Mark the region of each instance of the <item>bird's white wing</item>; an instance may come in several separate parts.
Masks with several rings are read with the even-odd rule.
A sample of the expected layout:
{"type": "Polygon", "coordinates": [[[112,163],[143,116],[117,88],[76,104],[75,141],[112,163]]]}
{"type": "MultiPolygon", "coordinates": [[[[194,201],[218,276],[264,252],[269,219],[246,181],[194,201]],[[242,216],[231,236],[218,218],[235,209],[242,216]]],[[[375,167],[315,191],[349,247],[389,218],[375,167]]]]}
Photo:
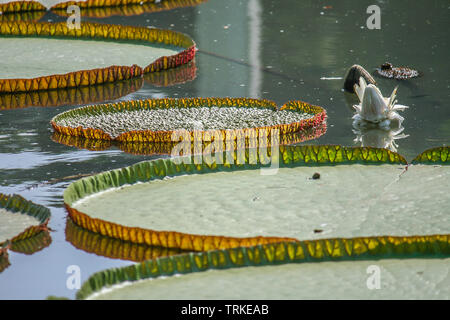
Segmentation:
{"type": "Polygon", "coordinates": [[[361,102],[362,102],[364,94],[364,92],[367,86],[367,84],[363,77],[360,77],[359,80],[358,84],[355,84],[354,86],[354,90],[358,97],[361,102]]]}

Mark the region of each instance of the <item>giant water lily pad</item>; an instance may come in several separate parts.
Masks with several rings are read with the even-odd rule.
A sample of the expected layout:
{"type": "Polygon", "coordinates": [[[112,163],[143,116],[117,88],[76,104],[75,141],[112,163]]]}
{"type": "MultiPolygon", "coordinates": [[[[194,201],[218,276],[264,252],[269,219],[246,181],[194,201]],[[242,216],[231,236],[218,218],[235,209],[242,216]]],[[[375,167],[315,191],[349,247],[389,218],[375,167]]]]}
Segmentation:
{"type": "Polygon", "coordinates": [[[158,142],[171,143],[181,141],[186,134],[185,141],[216,141],[218,147],[228,141],[245,141],[252,140],[255,144],[261,139],[265,141],[276,133],[278,138],[323,124],[326,118],[326,113],[323,108],[298,101],[291,101],[287,103],[278,110],[276,105],[273,101],[243,98],[189,98],[185,99],[154,99],[131,101],[78,108],[59,114],[52,119],[51,123],[56,132],[70,136],[77,136],[94,139],[141,142],[158,142]]]}
{"type": "MultiPolygon", "coordinates": [[[[85,138],[78,136],[71,136],[55,131],[52,135],[52,140],[59,143],[81,149],[85,149],[93,151],[101,151],[106,150],[112,147],[116,147],[125,152],[138,155],[170,155],[179,143],[178,141],[170,142],[150,142],[106,140],[85,138]]],[[[292,134],[283,135],[277,143],[280,145],[288,145],[316,139],[326,133],[327,129],[326,121],[316,126],[299,131],[292,134]]],[[[211,142],[206,141],[197,143],[191,141],[189,150],[180,150],[180,154],[188,153],[192,154],[201,153],[210,150],[211,142]]],[[[259,140],[254,147],[258,148],[259,140]]],[[[244,147],[249,147],[248,142],[244,147]]]]}
{"type": "Polygon", "coordinates": [[[284,242],[259,246],[179,255],[174,257],[160,258],[121,268],[102,271],[91,276],[82,286],[76,297],[80,299],[92,298],[103,299],[277,299],[374,299],[437,298],[446,299],[450,298],[449,281],[450,234],[438,236],[354,238],[348,239],[329,239],[294,242],[284,242]],[[379,272],[379,283],[370,279],[373,272],[379,272]],[[370,290],[379,285],[379,290],[370,290]],[[323,262],[318,265],[312,262],[323,262]]]}
{"type": "Polygon", "coordinates": [[[412,167],[400,177],[403,168],[395,165],[372,166],[356,165],[340,165],[342,166],[320,168],[320,182],[310,179],[314,172],[309,168],[280,168],[276,175],[264,176],[257,170],[212,173],[201,175],[188,175],[113,189],[75,203],[72,207],[94,219],[111,222],[115,224],[154,230],[168,230],[186,234],[205,235],[221,235],[234,238],[279,237],[306,239],[313,237],[344,237],[370,235],[406,235],[447,233],[450,228],[450,222],[444,208],[448,208],[450,201],[448,193],[450,170],[446,167],[412,167]],[[313,230],[322,230],[319,234],[313,230]]]}
{"type": "MultiPolygon", "coordinates": [[[[400,176],[406,163],[403,157],[384,149],[358,148],[346,148],[338,146],[299,146],[295,147],[281,147],[279,152],[273,151],[268,160],[263,153],[249,151],[223,155],[224,165],[217,162],[220,158],[205,156],[204,163],[195,158],[183,158],[191,163],[179,162],[180,158],[143,162],[127,168],[107,172],[75,182],[65,190],[64,199],[71,218],[79,225],[95,232],[140,243],[199,250],[211,249],[278,241],[282,238],[309,238],[316,229],[324,228],[324,235],[345,236],[361,235],[361,227],[366,225],[375,234],[387,234],[391,231],[401,234],[438,232],[446,226],[436,222],[426,221],[431,227],[402,224],[407,214],[391,214],[391,208],[401,208],[403,202],[394,200],[400,196],[396,191],[402,188],[400,176]],[[278,158],[280,168],[275,175],[261,175],[260,167],[267,161],[274,163],[278,158]],[[315,172],[306,165],[328,165],[319,168],[323,178],[314,181],[310,178],[315,172]],[[382,166],[343,165],[332,167],[333,164],[359,163],[387,163],[382,166]],[[107,209],[116,199],[121,199],[120,210],[117,205],[112,212],[107,209]],[[361,193],[362,187],[366,187],[368,183],[372,184],[367,193],[361,193]],[[182,219],[184,225],[179,224],[178,218],[182,219]],[[155,209],[156,202],[161,206],[155,209]]],[[[445,186],[446,168],[430,168],[442,171],[432,174],[438,176],[434,182],[445,186]]],[[[435,219],[445,218],[440,210],[433,213],[435,219]]],[[[420,206],[430,205],[431,210],[437,206],[429,200],[420,206]]],[[[445,204],[449,197],[444,195],[439,204],[445,204]]],[[[413,196],[405,195],[403,201],[410,201],[413,196]]]]}
{"type": "Polygon", "coordinates": [[[447,192],[450,172],[448,166],[408,165],[403,157],[386,149],[348,148],[337,146],[298,146],[294,147],[280,147],[278,171],[271,175],[255,169],[269,169],[259,164],[249,165],[250,151],[241,163],[220,164],[205,162],[187,164],[168,159],[139,163],[130,167],[108,172],[75,182],[64,192],[64,199],[71,218],[78,224],[95,232],[136,242],[205,251],[154,259],[126,267],[102,271],[91,276],[77,294],[77,298],[122,299],[195,299],[214,298],[218,299],[341,298],[448,298],[448,260],[450,256],[450,239],[448,218],[445,211],[450,201],[447,192]],[[367,288],[370,264],[380,271],[382,293],[367,288]],[[165,230],[179,228],[190,233],[145,229],[151,225],[165,230]],[[314,171],[320,172],[320,179],[310,179],[314,171]],[[206,251],[218,248],[233,248],[219,251],[206,251]],[[295,263],[324,262],[317,265],[295,263]],[[126,206],[118,207],[117,198],[126,206]],[[211,269],[231,269],[218,272],[211,269]],[[108,213],[108,205],[115,206],[108,213]],[[161,224],[165,218],[171,222],[161,224]],[[218,233],[211,237],[207,232],[218,233]]]}
{"type": "MultiPolygon", "coordinates": [[[[151,13],[175,9],[176,8],[189,7],[198,5],[207,1],[208,0],[164,0],[159,2],[147,1],[138,1],[134,4],[123,5],[93,6],[81,6],[80,12],[82,17],[105,18],[115,15],[128,16],[140,15],[146,13],[151,13]]],[[[59,5],[55,5],[51,10],[55,13],[62,16],[68,16],[71,14],[66,12],[66,8],[63,3],[59,5]]]]}
{"type": "Polygon", "coordinates": [[[433,164],[437,165],[442,164],[449,164],[450,162],[450,147],[446,146],[447,147],[443,146],[444,147],[437,147],[428,149],[423,152],[414,158],[412,162],[414,164],[433,164]]]}
{"type": "Polygon", "coordinates": [[[46,247],[51,243],[51,238],[47,226],[48,221],[50,217],[50,211],[45,207],[33,203],[18,195],[11,196],[0,193],[0,273],[10,265],[8,258],[8,249],[19,253],[32,254],[46,247]]]}
{"type": "Polygon", "coordinates": [[[21,12],[29,12],[44,11],[46,10],[46,6],[44,4],[37,1],[22,1],[20,0],[16,1],[4,0],[0,0],[0,13],[5,14],[21,12]]]}
{"type": "Polygon", "coordinates": [[[11,196],[2,194],[0,194],[0,245],[9,242],[13,242],[28,238],[46,229],[46,226],[50,217],[50,213],[49,209],[26,200],[20,196],[16,195],[11,196]]]}
{"type": "Polygon", "coordinates": [[[171,68],[184,64],[192,60],[195,54],[195,43],[188,36],[174,31],[136,27],[82,23],[80,29],[69,29],[65,23],[52,24],[48,23],[42,23],[2,22],[0,27],[0,51],[2,68],[0,68],[0,92],[10,93],[52,89],[68,88],[113,82],[140,76],[145,73],[154,72],[171,68]]]}
{"type": "Polygon", "coordinates": [[[194,80],[196,76],[196,64],[192,61],[189,63],[176,68],[145,74],[143,78],[136,78],[120,81],[113,83],[106,83],[97,85],[63,89],[35,91],[14,93],[6,93],[0,94],[0,110],[5,109],[23,108],[36,106],[43,107],[50,107],[70,105],[82,105],[96,103],[108,100],[115,100],[134,92],[142,88],[144,82],[157,87],[165,87],[183,83],[194,80]]]}

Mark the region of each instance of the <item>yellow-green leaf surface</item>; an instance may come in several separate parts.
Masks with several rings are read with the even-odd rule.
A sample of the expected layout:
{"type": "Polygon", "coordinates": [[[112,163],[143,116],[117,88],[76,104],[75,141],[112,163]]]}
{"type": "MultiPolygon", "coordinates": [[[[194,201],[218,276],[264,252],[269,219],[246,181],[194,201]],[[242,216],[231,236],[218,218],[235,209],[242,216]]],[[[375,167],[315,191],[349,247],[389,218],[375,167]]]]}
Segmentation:
{"type": "Polygon", "coordinates": [[[98,272],[89,277],[75,296],[79,299],[97,298],[102,299],[185,299],[248,299],[351,298],[365,299],[374,298],[449,298],[449,280],[450,234],[433,236],[337,238],[276,243],[246,247],[185,254],[148,260],[137,264],[98,272]]]}
{"type": "Polygon", "coordinates": [[[0,245],[9,241],[16,241],[31,237],[44,229],[50,216],[50,211],[46,208],[26,200],[20,196],[16,195],[11,196],[2,194],[0,194],[0,245]]]}
{"type": "Polygon", "coordinates": [[[88,23],[83,21],[78,28],[72,28],[64,22],[58,23],[40,23],[14,22],[0,22],[0,57],[2,62],[0,76],[0,92],[9,93],[68,88],[114,82],[139,77],[144,74],[172,68],[185,64],[192,60],[195,55],[195,42],[186,35],[174,31],[140,27],[88,23]],[[133,61],[129,60],[131,56],[133,61]]]}
{"type": "MultiPolygon", "coordinates": [[[[76,5],[84,9],[91,9],[117,7],[125,7],[125,13],[127,13],[126,7],[139,6],[149,7],[146,12],[158,11],[187,6],[193,6],[205,1],[206,0],[165,0],[161,1],[149,0],[78,0],[74,1],[56,0],[0,0],[0,8],[5,12],[41,11],[51,9],[55,10],[56,12],[64,10],[71,5],[76,5]]],[[[135,8],[136,13],[134,14],[142,13],[143,9],[139,10],[135,8]]]]}
{"type": "MultiPolygon", "coordinates": [[[[175,9],[175,8],[190,7],[198,5],[209,0],[169,0],[157,1],[153,0],[141,1],[131,0],[131,3],[125,5],[125,0],[104,0],[105,3],[109,1],[111,3],[116,1],[116,4],[107,6],[101,5],[101,1],[91,0],[94,5],[81,7],[80,13],[82,17],[99,18],[104,18],[117,15],[124,16],[132,16],[175,9]]],[[[68,16],[72,13],[67,13],[66,9],[63,4],[59,4],[51,9],[53,13],[62,16],[68,16]]],[[[68,5],[72,4],[70,1],[68,5]]]]}
{"type": "Polygon", "coordinates": [[[265,236],[304,239],[323,237],[346,237],[384,235],[440,234],[450,231],[450,221],[446,211],[450,204],[450,167],[413,166],[404,173],[404,167],[396,165],[367,166],[356,164],[314,168],[305,167],[281,168],[273,175],[263,175],[261,170],[250,170],[187,175],[114,188],[82,199],[73,204],[73,208],[93,218],[112,222],[116,224],[155,230],[167,230],[200,235],[219,235],[233,237],[248,237],[265,236]],[[320,173],[320,179],[312,180],[314,172],[320,173]]]}
{"type": "Polygon", "coordinates": [[[74,1],[56,0],[0,0],[0,5],[4,5],[5,11],[16,11],[14,12],[26,11],[43,10],[52,8],[59,9],[65,9],[71,5],[77,5],[83,8],[88,7],[102,7],[117,6],[131,4],[143,4],[149,2],[154,2],[154,0],[78,0],[74,1]]]}
{"type": "MultiPolygon", "coordinates": [[[[48,8],[58,3],[62,2],[64,1],[58,0],[40,0],[38,1],[32,0],[30,1],[19,1],[22,2],[32,2],[39,3],[35,5],[41,4],[40,5],[48,8]]],[[[15,2],[20,2],[16,0],[0,0],[0,4],[6,4],[10,3],[11,4],[15,2]]]]}
{"type": "Polygon", "coordinates": [[[158,46],[100,41],[35,38],[0,38],[0,79],[29,78],[61,74],[83,70],[108,67],[113,65],[124,66],[130,66],[136,64],[143,68],[160,57],[175,55],[184,49],[168,45],[158,46]]]}
{"type": "Polygon", "coordinates": [[[134,283],[126,282],[114,287],[109,287],[90,297],[96,299],[199,299],[203,300],[208,299],[283,299],[287,300],[294,299],[450,299],[450,258],[445,259],[426,259],[366,261],[324,262],[320,263],[290,264],[275,266],[251,267],[223,270],[215,270],[204,272],[188,274],[177,277],[159,278],[139,281],[134,283]],[[376,289],[374,281],[371,277],[374,269],[370,269],[368,274],[368,268],[378,268],[380,277],[380,289],[376,289]]]}
{"type": "Polygon", "coordinates": [[[27,215],[21,214],[17,214],[4,209],[0,207],[0,243],[3,243],[8,240],[13,238],[28,228],[32,226],[37,226],[41,223],[35,218],[27,215]]]}

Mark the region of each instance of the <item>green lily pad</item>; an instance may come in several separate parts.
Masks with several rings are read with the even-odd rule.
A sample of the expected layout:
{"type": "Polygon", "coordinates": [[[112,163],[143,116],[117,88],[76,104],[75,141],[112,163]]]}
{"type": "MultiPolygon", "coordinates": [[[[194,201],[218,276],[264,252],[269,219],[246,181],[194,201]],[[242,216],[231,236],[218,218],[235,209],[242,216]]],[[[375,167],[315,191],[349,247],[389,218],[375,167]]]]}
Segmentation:
{"type": "Polygon", "coordinates": [[[323,237],[347,237],[389,235],[438,234],[449,232],[450,221],[444,209],[450,206],[450,167],[413,166],[404,173],[404,167],[395,165],[367,166],[357,164],[315,168],[302,167],[280,168],[276,174],[267,176],[256,170],[187,175],[112,188],[72,203],[73,208],[88,215],[93,219],[99,219],[121,225],[156,230],[169,230],[182,233],[202,235],[220,235],[230,237],[286,237],[300,239],[323,237]],[[310,179],[316,170],[320,173],[320,180],[310,179]],[[315,233],[319,229],[323,231],[315,233]]]}
{"type": "Polygon", "coordinates": [[[178,142],[181,137],[184,142],[192,141],[201,145],[201,140],[212,141],[223,146],[227,142],[238,143],[243,142],[252,145],[250,141],[257,146],[263,144],[268,145],[268,138],[277,133],[283,145],[283,137],[316,127],[324,123],[326,119],[326,113],[323,108],[300,101],[289,101],[278,110],[274,102],[263,99],[235,98],[184,98],[180,99],[155,99],[139,100],[82,107],[64,112],[52,118],[51,123],[56,132],[69,136],[77,136],[92,139],[114,140],[118,141],[135,142],[169,143],[178,142]]]}
{"type": "Polygon", "coordinates": [[[174,55],[185,49],[173,46],[155,46],[125,43],[118,43],[102,41],[76,40],[35,38],[0,38],[0,59],[1,63],[0,74],[0,79],[31,78],[61,74],[82,70],[109,67],[114,65],[125,66],[131,66],[135,64],[145,68],[149,63],[162,57],[174,55]]]}
{"type": "Polygon", "coordinates": [[[9,242],[13,242],[28,238],[46,229],[46,225],[50,217],[50,213],[49,209],[26,200],[20,196],[16,195],[11,196],[2,194],[0,194],[0,245],[9,242]]]}
{"type": "MultiPolygon", "coordinates": [[[[117,4],[106,6],[98,5],[82,7],[80,11],[82,17],[100,18],[104,18],[116,15],[123,16],[132,16],[175,9],[175,8],[190,7],[198,5],[207,1],[208,0],[164,0],[159,2],[147,1],[136,2],[136,4],[117,5],[117,4]]],[[[51,11],[56,14],[62,16],[68,16],[72,13],[67,13],[66,8],[61,4],[53,7],[51,11]]],[[[115,0],[117,2],[126,2],[122,0],[115,0]]]]}
{"type": "MultiPolygon", "coordinates": [[[[202,250],[256,244],[266,240],[294,239],[309,237],[315,229],[325,225],[328,233],[344,236],[356,235],[362,224],[367,223],[369,228],[374,221],[385,227],[376,232],[387,232],[391,227],[384,221],[386,213],[382,211],[397,205],[390,192],[397,190],[396,183],[404,168],[394,164],[407,164],[403,157],[384,149],[356,148],[346,148],[338,146],[299,146],[295,147],[280,147],[280,151],[271,155],[269,159],[279,159],[279,170],[273,175],[261,175],[269,164],[262,165],[265,152],[249,151],[223,154],[224,164],[219,163],[220,157],[212,157],[201,162],[196,157],[161,160],[139,163],[130,167],[111,171],[83,179],[71,184],[64,192],[64,199],[71,218],[80,226],[105,235],[135,242],[192,250],[202,250]],[[310,179],[315,171],[307,165],[321,165],[320,170],[323,176],[320,180],[310,179]],[[385,166],[361,166],[356,163],[385,163],[385,166]],[[360,193],[361,188],[371,184],[368,193],[360,193]],[[181,219],[182,223],[178,224],[177,219],[181,219]],[[335,167],[331,165],[342,163],[335,167]]],[[[404,233],[422,231],[406,223],[399,230],[404,233]]],[[[391,218],[387,221],[400,225],[397,218],[391,218]]],[[[430,230],[439,229],[439,224],[435,223],[430,230]]]]}
{"type": "Polygon", "coordinates": [[[39,11],[51,9],[60,10],[64,10],[71,5],[76,5],[82,8],[94,8],[111,7],[133,5],[139,4],[142,5],[155,2],[152,0],[80,0],[76,1],[56,0],[0,0],[0,8],[5,12],[39,11]]]}
{"type": "Polygon", "coordinates": [[[438,236],[352,238],[344,239],[329,239],[294,242],[283,242],[266,245],[186,254],[156,259],[129,266],[101,271],[92,275],[82,286],[75,296],[79,299],[212,299],[249,299],[352,298],[356,299],[379,298],[449,298],[449,280],[450,234],[438,236]]]}
{"type": "Polygon", "coordinates": [[[160,278],[125,284],[106,289],[91,298],[112,300],[119,299],[147,299],[151,300],[160,299],[222,299],[227,300],[239,299],[244,300],[261,299],[268,300],[273,299],[294,300],[301,299],[450,299],[450,258],[442,260],[387,260],[372,262],[325,262],[318,264],[312,264],[253,267],[190,274],[179,277],[160,278]],[[368,289],[367,284],[369,276],[366,269],[373,265],[380,269],[380,289],[368,289]]]}
{"type": "Polygon", "coordinates": [[[7,210],[0,208],[0,243],[4,243],[8,240],[13,238],[28,228],[32,226],[37,226],[41,223],[36,219],[28,215],[16,214],[7,210]]]}
{"type": "Polygon", "coordinates": [[[0,273],[10,265],[8,258],[8,249],[19,253],[32,254],[48,246],[52,241],[46,226],[50,217],[50,213],[49,209],[31,202],[18,195],[11,196],[0,193],[0,273]]]}
{"type": "Polygon", "coordinates": [[[0,22],[0,49],[0,58],[1,62],[0,75],[0,92],[9,93],[78,87],[112,82],[139,77],[143,74],[173,68],[187,63],[195,57],[195,43],[186,35],[173,31],[138,27],[85,23],[80,24],[79,28],[69,28],[66,23],[54,23],[0,22]]]}
{"type": "Polygon", "coordinates": [[[414,158],[412,162],[414,164],[432,164],[439,165],[441,164],[446,165],[450,164],[450,147],[448,146],[444,146],[440,147],[437,147],[428,149],[423,152],[414,158]]]}

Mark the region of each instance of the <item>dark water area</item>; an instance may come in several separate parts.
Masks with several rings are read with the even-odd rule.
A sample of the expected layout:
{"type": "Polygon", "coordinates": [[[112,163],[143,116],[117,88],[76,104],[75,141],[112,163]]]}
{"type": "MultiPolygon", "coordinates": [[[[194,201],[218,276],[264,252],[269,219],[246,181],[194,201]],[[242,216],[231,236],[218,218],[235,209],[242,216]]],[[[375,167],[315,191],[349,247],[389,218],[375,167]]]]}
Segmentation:
{"type": "MultiPolygon", "coordinates": [[[[197,6],[131,16],[113,16],[105,18],[82,18],[82,21],[162,28],[186,33],[194,39],[199,49],[195,59],[195,77],[166,87],[145,80],[140,89],[111,101],[169,97],[249,97],[273,100],[280,106],[290,100],[300,100],[324,107],[328,113],[327,132],[319,138],[303,144],[339,144],[348,146],[361,145],[352,129],[352,117],[351,98],[342,91],[343,79],[348,68],[354,64],[360,64],[371,72],[386,60],[397,66],[409,66],[423,73],[419,78],[401,81],[376,77],[377,84],[384,96],[389,96],[394,88],[398,85],[397,102],[410,107],[402,113],[405,138],[397,140],[398,152],[410,160],[425,149],[450,144],[450,104],[449,49],[450,3],[445,1],[337,1],[209,0],[197,6]],[[371,30],[366,27],[367,6],[377,4],[381,9],[381,30],[371,30]]],[[[59,113],[80,106],[71,104],[65,106],[0,109],[0,193],[17,194],[51,209],[51,245],[32,255],[9,252],[10,266],[0,273],[0,299],[42,299],[50,295],[74,297],[76,290],[66,289],[67,266],[80,265],[82,282],[93,273],[111,267],[129,265],[130,261],[109,258],[80,250],[66,240],[66,212],[63,205],[62,195],[65,188],[73,179],[63,177],[104,171],[129,165],[159,156],[139,156],[125,153],[116,148],[103,151],[89,151],[53,142],[50,119],[59,113]]],[[[64,18],[48,11],[40,21],[64,21],[64,18]]],[[[373,141],[385,136],[386,132],[373,132],[373,141]]]]}

